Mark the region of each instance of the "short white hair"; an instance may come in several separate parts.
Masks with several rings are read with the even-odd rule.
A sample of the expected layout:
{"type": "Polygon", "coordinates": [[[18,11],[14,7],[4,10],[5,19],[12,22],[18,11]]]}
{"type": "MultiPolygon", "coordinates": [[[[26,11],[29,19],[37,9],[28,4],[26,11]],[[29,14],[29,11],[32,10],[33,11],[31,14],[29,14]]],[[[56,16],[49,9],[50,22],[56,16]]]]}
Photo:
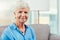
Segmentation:
{"type": "Polygon", "coordinates": [[[30,11],[30,8],[28,4],[29,3],[27,3],[23,1],[19,2],[20,1],[16,2],[13,8],[13,11],[14,13],[17,8],[25,8],[25,7],[29,9],[30,11]]]}

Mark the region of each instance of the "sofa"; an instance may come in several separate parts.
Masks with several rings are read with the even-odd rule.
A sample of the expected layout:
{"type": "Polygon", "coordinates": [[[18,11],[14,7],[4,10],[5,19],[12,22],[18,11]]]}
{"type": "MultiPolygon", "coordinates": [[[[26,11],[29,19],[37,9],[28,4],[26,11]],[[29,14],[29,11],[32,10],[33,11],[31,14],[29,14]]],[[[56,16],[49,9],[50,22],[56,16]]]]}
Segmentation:
{"type": "MultiPolygon", "coordinates": [[[[36,36],[36,40],[60,40],[60,35],[52,34],[50,33],[50,29],[48,24],[33,24],[29,25],[29,26],[34,28],[36,36]]],[[[7,26],[4,26],[0,27],[0,37],[2,33],[7,26]]]]}

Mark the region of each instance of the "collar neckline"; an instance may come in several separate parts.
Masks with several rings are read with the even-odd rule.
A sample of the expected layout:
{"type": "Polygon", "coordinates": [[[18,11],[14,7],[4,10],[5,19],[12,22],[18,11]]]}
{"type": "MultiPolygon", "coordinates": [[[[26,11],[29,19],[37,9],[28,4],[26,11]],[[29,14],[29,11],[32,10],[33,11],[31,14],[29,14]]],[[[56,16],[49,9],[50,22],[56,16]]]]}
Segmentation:
{"type": "MultiPolygon", "coordinates": [[[[14,23],[10,24],[14,27],[11,28],[15,29],[18,29],[18,26],[14,23]]],[[[25,24],[25,28],[28,28],[27,24],[26,26],[25,24]]]]}

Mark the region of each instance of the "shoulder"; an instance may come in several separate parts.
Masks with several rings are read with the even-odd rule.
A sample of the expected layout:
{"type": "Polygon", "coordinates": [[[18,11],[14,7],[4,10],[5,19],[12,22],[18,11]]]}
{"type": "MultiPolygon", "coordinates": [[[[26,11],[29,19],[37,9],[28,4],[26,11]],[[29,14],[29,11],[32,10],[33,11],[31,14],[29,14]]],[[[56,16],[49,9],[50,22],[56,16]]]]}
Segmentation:
{"type": "Polygon", "coordinates": [[[7,28],[5,28],[2,34],[8,34],[10,30],[10,29],[9,25],[7,28]]]}
{"type": "Polygon", "coordinates": [[[5,28],[2,34],[6,34],[6,35],[10,34],[12,25],[11,24],[6,27],[8,28],[5,28]]]}
{"type": "Polygon", "coordinates": [[[11,31],[12,33],[10,26],[10,24],[3,32],[1,36],[1,39],[6,40],[10,40],[12,37],[11,31]]]}

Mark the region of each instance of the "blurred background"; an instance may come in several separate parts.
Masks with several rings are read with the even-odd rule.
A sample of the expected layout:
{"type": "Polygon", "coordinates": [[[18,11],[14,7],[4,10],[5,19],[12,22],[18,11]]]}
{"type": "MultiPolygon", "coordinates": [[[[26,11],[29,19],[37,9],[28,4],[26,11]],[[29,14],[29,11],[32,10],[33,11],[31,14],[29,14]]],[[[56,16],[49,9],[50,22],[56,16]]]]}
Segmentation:
{"type": "MultiPolygon", "coordinates": [[[[22,0],[28,3],[30,7],[31,10],[29,14],[29,18],[27,22],[25,23],[28,24],[48,24],[50,28],[50,32],[53,34],[55,34],[60,35],[60,0],[22,0]]],[[[14,19],[12,11],[12,6],[13,8],[15,4],[16,6],[16,3],[20,2],[18,1],[23,1],[21,0],[0,0],[0,26],[4,26],[8,25],[14,21],[14,19]]]]}

